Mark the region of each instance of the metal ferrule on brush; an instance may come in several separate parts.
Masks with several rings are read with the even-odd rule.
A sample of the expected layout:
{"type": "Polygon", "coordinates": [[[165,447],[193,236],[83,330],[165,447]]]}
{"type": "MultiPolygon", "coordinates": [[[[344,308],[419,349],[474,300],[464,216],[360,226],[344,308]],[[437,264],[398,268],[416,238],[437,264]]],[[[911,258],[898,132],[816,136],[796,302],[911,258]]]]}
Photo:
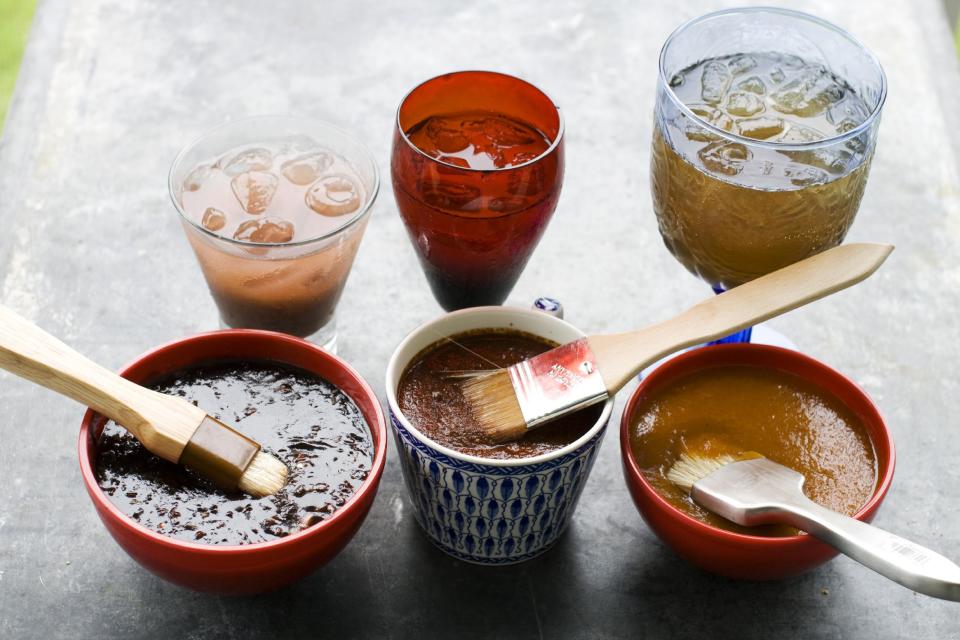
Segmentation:
{"type": "Polygon", "coordinates": [[[605,400],[609,397],[605,384],[597,368],[594,356],[586,337],[509,367],[508,371],[523,417],[528,429],[559,416],[605,400]]]}
{"type": "Polygon", "coordinates": [[[254,441],[214,418],[206,416],[186,445],[178,462],[187,467],[192,468],[211,479],[219,486],[226,489],[235,489],[244,473],[260,450],[260,445],[254,441]]]}

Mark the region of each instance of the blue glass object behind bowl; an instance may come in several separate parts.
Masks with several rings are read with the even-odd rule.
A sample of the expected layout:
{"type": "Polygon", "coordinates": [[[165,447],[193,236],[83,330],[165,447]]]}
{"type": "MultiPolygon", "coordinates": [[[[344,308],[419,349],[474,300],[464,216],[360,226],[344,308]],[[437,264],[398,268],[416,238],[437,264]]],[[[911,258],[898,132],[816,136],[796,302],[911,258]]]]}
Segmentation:
{"type": "MultiPolygon", "coordinates": [[[[733,343],[750,343],[752,338],[753,327],[748,327],[740,331],[731,334],[720,339],[709,342],[707,345],[711,345],[733,343]]],[[[714,293],[718,295],[724,292],[723,287],[714,286],[713,289],[714,293]]]]}
{"type": "MultiPolygon", "coordinates": [[[[878,61],[865,47],[842,29],[805,13],[760,7],[718,11],[685,23],[670,36],[661,50],[650,173],[654,208],[665,245],[686,268],[720,292],[842,243],[859,207],[876,142],[880,114],[886,95],[886,80],[878,61]]],[[[712,343],[749,342],[753,331],[747,329],[712,343]]]]}

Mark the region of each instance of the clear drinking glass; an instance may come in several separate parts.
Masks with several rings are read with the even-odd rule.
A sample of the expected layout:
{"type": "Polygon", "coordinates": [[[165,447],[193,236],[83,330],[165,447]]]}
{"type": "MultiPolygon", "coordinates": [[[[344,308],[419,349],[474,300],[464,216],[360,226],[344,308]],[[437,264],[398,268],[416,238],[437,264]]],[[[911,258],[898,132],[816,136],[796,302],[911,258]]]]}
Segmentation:
{"type": "MultiPolygon", "coordinates": [[[[840,244],[854,220],[866,183],[886,91],[886,78],[875,56],[843,29],[810,15],[794,11],[760,7],[720,11],[697,18],[678,28],[664,44],[660,57],[651,160],[651,181],[654,209],[664,243],[679,262],[720,292],[840,244]]],[[[749,342],[750,329],[723,340],[749,342]]]]}
{"type": "Polygon", "coordinates": [[[169,192],[218,308],[223,327],[274,330],[309,339],[334,352],[337,338],[335,312],[379,189],[379,172],[375,161],[366,147],[345,131],[324,122],[296,117],[266,116],[235,121],[213,129],[185,148],[175,160],[169,175],[169,192]],[[307,205],[310,201],[321,202],[316,212],[307,205]],[[208,206],[216,209],[212,219],[203,208],[208,206]],[[270,153],[268,162],[261,157],[264,148],[270,153]],[[196,200],[204,193],[210,202],[196,200]]]}

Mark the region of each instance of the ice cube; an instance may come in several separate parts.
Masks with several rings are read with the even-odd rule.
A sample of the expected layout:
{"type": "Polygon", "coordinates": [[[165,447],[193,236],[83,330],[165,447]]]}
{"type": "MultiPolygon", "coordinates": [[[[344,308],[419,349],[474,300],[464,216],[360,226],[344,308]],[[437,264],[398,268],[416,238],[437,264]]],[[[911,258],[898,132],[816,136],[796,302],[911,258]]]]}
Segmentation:
{"type": "Polygon", "coordinates": [[[730,71],[726,64],[717,60],[707,63],[703,70],[701,78],[701,97],[706,103],[716,104],[720,102],[729,87],[732,78],[730,71]]]}
{"type": "Polygon", "coordinates": [[[870,113],[869,109],[866,105],[859,97],[852,93],[848,93],[844,99],[829,108],[826,113],[826,117],[829,122],[836,127],[838,133],[844,133],[858,126],[862,123],[869,117],[870,113]]]}
{"type": "Polygon", "coordinates": [[[869,138],[867,134],[863,133],[848,140],[845,146],[856,154],[864,154],[868,147],[869,138]]]}
{"type": "Polygon", "coordinates": [[[435,116],[430,118],[426,125],[426,132],[428,137],[433,143],[438,151],[445,153],[454,153],[463,150],[469,146],[469,142],[462,132],[457,120],[451,118],[435,116]]]}
{"type": "Polygon", "coordinates": [[[520,196],[504,196],[502,197],[496,197],[491,199],[489,205],[490,210],[503,214],[513,213],[524,210],[529,204],[528,199],[520,196]]]}
{"type": "Polygon", "coordinates": [[[793,144],[800,144],[818,141],[825,139],[825,135],[816,129],[794,123],[789,123],[789,127],[782,137],[778,139],[778,142],[793,144]]]}
{"type": "Polygon", "coordinates": [[[542,154],[528,151],[519,151],[511,155],[510,162],[510,166],[517,166],[529,162],[537,158],[542,154]]]}
{"type": "Polygon", "coordinates": [[[234,193],[244,210],[248,213],[255,215],[263,213],[268,207],[276,191],[278,184],[278,179],[276,175],[263,171],[250,171],[238,175],[232,179],[231,186],[234,193]]]}
{"type": "Polygon", "coordinates": [[[431,180],[418,183],[417,189],[424,201],[429,205],[438,209],[454,211],[479,211],[482,203],[481,191],[477,187],[457,182],[450,182],[442,180],[431,180]]]}
{"type": "Polygon", "coordinates": [[[683,129],[684,136],[689,140],[695,142],[712,142],[722,139],[718,135],[710,132],[710,131],[694,122],[687,121],[684,126],[683,129]]]}
{"type": "Polygon", "coordinates": [[[807,66],[807,62],[799,56],[791,54],[776,53],[775,56],[778,61],[782,64],[782,66],[788,69],[799,69],[807,66]]]}
{"type": "MultiPolygon", "coordinates": [[[[465,159],[458,156],[454,156],[442,155],[437,159],[441,162],[454,165],[458,167],[469,168],[469,162],[465,159]]],[[[443,171],[438,168],[438,171],[443,171]]],[[[455,172],[449,172],[452,173],[457,173],[455,172]]]]}
{"type": "Polygon", "coordinates": [[[795,79],[784,85],[770,96],[770,102],[774,109],[783,113],[793,113],[804,100],[807,88],[805,82],[801,79],[795,79]]]}
{"type": "Polygon", "coordinates": [[[740,75],[756,67],[758,63],[751,55],[741,54],[732,57],[728,60],[727,65],[733,75],[740,75]]]}
{"type": "Polygon", "coordinates": [[[228,176],[235,177],[247,172],[254,171],[266,171],[271,168],[273,161],[273,155],[269,149],[257,147],[244,150],[232,157],[222,164],[222,169],[228,176]]]}
{"type": "Polygon", "coordinates": [[[508,179],[507,191],[512,194],[522,196],[529,196],[535,198],[540,198],[545,191],[549,189],[547,175],[544,167],[541,165],[530,165],[525,171],[518,171],[510,172],[508,179]]]}
{"type": "MultiPolygon", "coordinates": [[[[687,139],[694,142],[712,142],[718,140],[718,136],[707,129],[696,119],[692,119],[682,115],[679,120],[680,128],[687,139]]],[[[701,119],[712,123],[713,116],[720,111],[712,108],[711,107],[709,112],[691,105],[691,109],[700,116],[701,119]]]]}
{"type": "Polygon", "coordinates": [[[771,117],[762,116],[756,118],[739,120],[737,124],[741,135],[758,140],[765,140],[780,135],[786,127],[786,123],[783,119],[771,117]]]}
{"type": "Polygon", "coordinates": [[[783,85],[779,90],[771,94],[769,98],[774,109],[784,113],[794,114],[803,117],[812,117],[821,114],[832,104],[841,100],[845,94],[845,88],[830,74],[825,69],[808,67],[802,74],[783,85]]]}
{"type": "Polygon", "coordinates": [[[200,164],[190,171],[184,180],[183,189],[186,191],[194,192],[199,190],[207,179],[212,175],[213,167],[208,164],[200,164]]]}
{"type": "Polygon", "coordinates": [[[240,224],[234,234],[234,239],[248,242],[277,244],[289,242],[293,239],[295,232],[294,225],[289,221],[276,217],[265,217],[246,221],[240,224]]]}
{"type": "Polygon", "coordinates": [[[226,224],[226,217],[223,212],[213,207],[208,207],[205,211],[202,217],[202,226],[208,230],[213,231],[217,231],[223,228],[226,224]]]}
{"type": "Polygon", "coordinates": [[[715,106],[702,103],[691,103],[686,105],[694,114],[705,121],[712,122],[720,112],[715,106]]]}
{"type": "Polygon", "coordinates": [[[327,151],[317,150],[296,157],[283,163],[281,167],[282,174],[292,183],[298,185],[307,185],[316,181],[334,162],[332,155],[327,151]]]}
{"type": "Polygon", "coordinates": [[[796,186],[803,187],[826,183],[830,178],[826,172],[817,168],[801,164],[779,160],[775,162],[766,161],[753,162],[749,164],[741,175],[778,179],[796,186]]]}
{"type": "Polygon", "coordinates": [[[733,91],[727,97],[726,110],[728,114],[739,117],[747,117],[755,115],[763,111],[765,107],[761,98],[754,93],[739,91],[733,91]]]}
{"type": "Polygon", "coordinates": [[[537,135],[533,130],[503,118],[495,117],[486,117],[482,123],[482,133],[497,146],[518,146],[531,144],[536,141],[537,135]]]}
{"type": "Polygon", "coordinates": [[[343,215],[356,211],[362,203],[359,187],[352,177],[342,174],[337,174],[323,177],[315,183],[306,191],[305,198],[306,204],[314,211],[322,215],[331,217],[343,215]]]}
{"type": "Polygon", "coordinates": [[[835,175],[841,175],[854,165],[853,156],[849,151],[834,146],[800,151],[786,151],[782,152],[796,162],[821,169],[835,175]]]}
{"type": "Polygon", "coordinates": [[[752,158],[752,152],[744,144],[724,141],[718,141],[707,145],[697,153],[705,168],[710,171],[730,176],[738,175],[752,158]]]}
{"type": "Polygon", "coordinates": [[[785,73],[779,68],[777,68],[770,72],[770,78],[774,84],[778,84],[784,81],[786,77],[785,73]]]}
{"type": "Polygon", "coordinates": [[[827,173],[820,169],[801,164],[789,163],[780,167],[781,176],[789,181],[795,186],[806,187],[820,184],[824,184],[829,181],[829,177],[827,173]]]}
{"type": "Polygon", "coordinates": [[[849,119],[844,119],[837,124],[836,129],[838,134],[846,133],[856,128],[859,124],[855,120],[849,119]]]}
{"type": "Polygon", "coordinates": [[[752,76],[745,79],[738,83],[735,88],[741,91],[751,92],[755,94],[762,95],[766,93],[766,88],[765,84],[761,78],[757,76],[752,76]]]}
{"type": "MultiPolygon", "coordinates": [[[[711,105],[703,103],[692,103],[686,106],[700,119],[728,131],[734,131],[735,126],[733,120],[719,109],[711,105]]],[[[696,121],[683,116],[681,128],[687,139],[697,142],[712,142],[721,139],[718,135],[712,133],[696,121]]]]}
{"type": "Polygon", "coordinates": [[[729,132],[737,132],[736,123],[733,118],[726,114],[721,112],[712,122],[715,126],[729,132]]]}

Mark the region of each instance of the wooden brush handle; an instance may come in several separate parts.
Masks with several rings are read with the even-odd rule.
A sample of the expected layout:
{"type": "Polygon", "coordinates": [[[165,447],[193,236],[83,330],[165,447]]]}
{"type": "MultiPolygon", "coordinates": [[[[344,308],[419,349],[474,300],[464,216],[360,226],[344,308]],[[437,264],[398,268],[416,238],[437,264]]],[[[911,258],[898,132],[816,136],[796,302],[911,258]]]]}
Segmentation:
{"type": "Polygon", "coordinates": [[[150,451],[167,460],[177,462],[184,447],[206,415],[203,410],[185,401],[149,390],[125,379],[86,358],[30,322],[5,307],[0,306],[0,366],[18,376],[49,388],[81,403],[112,419],[126,428],[150,451]]]}
{"type": "Polygon", "coordinates": [[[608,391],[615,393],[643,369],[663,357],[684,348],[720,338],[819,299],[864,280],[878,269],[893,249],[892,244],[852,243],[836,247],[753,280],[700,303],[674,318],[634,332],[589,337],[589,343],[608,391]]]}

